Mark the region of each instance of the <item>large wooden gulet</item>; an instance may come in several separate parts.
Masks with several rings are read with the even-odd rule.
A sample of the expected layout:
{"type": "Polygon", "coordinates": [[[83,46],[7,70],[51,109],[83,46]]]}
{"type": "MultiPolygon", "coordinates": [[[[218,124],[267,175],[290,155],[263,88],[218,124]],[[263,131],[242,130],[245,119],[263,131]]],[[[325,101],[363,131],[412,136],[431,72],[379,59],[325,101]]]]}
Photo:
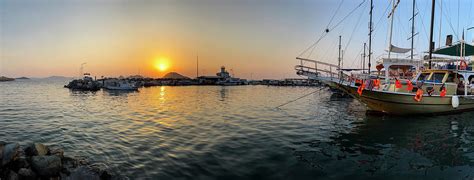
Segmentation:
{"type": "MultiPolygon", "coordinates": [[[[474,56],[474,46],[467,44],[464,40],[464,36],[458,43],[452,44],[452,36],[447,38],[446,46],[434,50],[434,43],[429,44],[429,53],[424,60],[413,59],[413,47],[414,25],[412,25],[412,47],[405,49],[394,46],[391,41],[392,37],[393,15],[399,2],[393,1],[393,8],[389,16],[391,20],[388,49],[388,57],[379,59],[376,71],[370,71],[371,39],[372,27],[369,27],[369,58],[368,69],[345,69],[340,66],[341,57],[338,58],[340,64],[336,65],[303,57],[295,58],[301,62],[295,66],[296,74],[318,80],[332,88],[337,89],[351,96],[367,106],[368,110],[387,114],[400,115],[429,114],[447,114],[474,110],[474,72],[469,65],[469,56],[474,56]],[[394,58],[389,55],[393,53],[406,53],[411,51],[411,58],[394,58]],[[442,55],[434,59],[433,54],[442,55]]],[[[433,42],[433,25],[435,2],[433,0],[432,9],[430,41],[433,42]]],[[[372,19],[372,0],[370,11],[370,26],[372,19]]],[[[415,14],[413,6],[413,21],[415,14]]]]}

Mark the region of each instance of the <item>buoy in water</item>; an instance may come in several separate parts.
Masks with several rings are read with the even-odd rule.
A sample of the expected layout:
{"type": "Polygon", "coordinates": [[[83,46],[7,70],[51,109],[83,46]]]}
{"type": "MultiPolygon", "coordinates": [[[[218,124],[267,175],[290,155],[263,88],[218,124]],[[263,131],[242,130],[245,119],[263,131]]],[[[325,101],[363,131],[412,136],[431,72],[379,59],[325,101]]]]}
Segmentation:
{"type": "Polygon", "coordinates": [[[452,96],[452,107],[455,108],[459,107],[459,100],[458,96],[452,96]]]}

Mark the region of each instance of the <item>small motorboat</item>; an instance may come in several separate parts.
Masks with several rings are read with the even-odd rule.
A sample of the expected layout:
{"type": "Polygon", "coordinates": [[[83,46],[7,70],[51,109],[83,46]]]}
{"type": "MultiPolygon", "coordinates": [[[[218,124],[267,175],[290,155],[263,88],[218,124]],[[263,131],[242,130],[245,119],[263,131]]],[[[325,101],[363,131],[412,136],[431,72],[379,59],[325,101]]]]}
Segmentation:
{"type": "Polygon", "coordinates": [[[113,90],[130,91],[136,91],[138,90],[138,86],[135,84],[126,80],[120,80],[114,79],[112,80],[107,80],[105,83],[104,88],[107,90],[113,90]]]}

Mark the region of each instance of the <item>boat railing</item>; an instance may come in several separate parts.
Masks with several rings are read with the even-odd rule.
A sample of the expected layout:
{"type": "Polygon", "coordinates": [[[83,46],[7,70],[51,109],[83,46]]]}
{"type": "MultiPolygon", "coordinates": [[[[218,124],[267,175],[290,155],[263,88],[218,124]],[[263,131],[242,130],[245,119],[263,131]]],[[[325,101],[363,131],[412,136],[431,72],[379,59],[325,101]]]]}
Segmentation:
{"type": "Polygon", "coordinates": [[[322,76],[338,79],[340,75],[339,67],[336,65],[328,63],[315,60],[297,57],[297,58],[300,62],[300,64],[295,66],[295,69],[299,75],[311,75],[322,76]]]}

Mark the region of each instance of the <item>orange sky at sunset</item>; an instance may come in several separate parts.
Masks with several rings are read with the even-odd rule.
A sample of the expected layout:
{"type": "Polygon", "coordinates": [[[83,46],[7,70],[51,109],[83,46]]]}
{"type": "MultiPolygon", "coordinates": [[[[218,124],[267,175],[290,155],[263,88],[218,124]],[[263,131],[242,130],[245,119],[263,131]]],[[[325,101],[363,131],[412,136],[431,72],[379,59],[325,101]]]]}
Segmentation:
{"type": "Polygon", "coordinates": [[[174,71],[190,77],[196,77],[196,56],[199,56],[199,75],[214,75],[222,65],[233,71],[236,76],[244,78],[281,78],[295,75],[293,70],[295,54],[305,45],[298,46],[296,40],[285,34],[290,28],[287,17],[280,20],[271,18],[280,7],[271,7],[262,12],[258,12],[258,7],[249,6],[245,3],[232,4],[203,1],[202,5],[196,5],[195,1],[180,2],[176,1],[29,1],[2,1],[1,7],[2,13],[1,21],[2,25],[0,75],[12,76],[45,77],[53,75],[70,76],[78,76],[80,67],[83,62],[87,63],[84,69],[97,77],[141,74],[146,76],[159,77],[170,71],[174,71]],[[165,72],[158,71],[155,67],[155,60],[162,58],[168,59],[169,66],[165,72]]]}

